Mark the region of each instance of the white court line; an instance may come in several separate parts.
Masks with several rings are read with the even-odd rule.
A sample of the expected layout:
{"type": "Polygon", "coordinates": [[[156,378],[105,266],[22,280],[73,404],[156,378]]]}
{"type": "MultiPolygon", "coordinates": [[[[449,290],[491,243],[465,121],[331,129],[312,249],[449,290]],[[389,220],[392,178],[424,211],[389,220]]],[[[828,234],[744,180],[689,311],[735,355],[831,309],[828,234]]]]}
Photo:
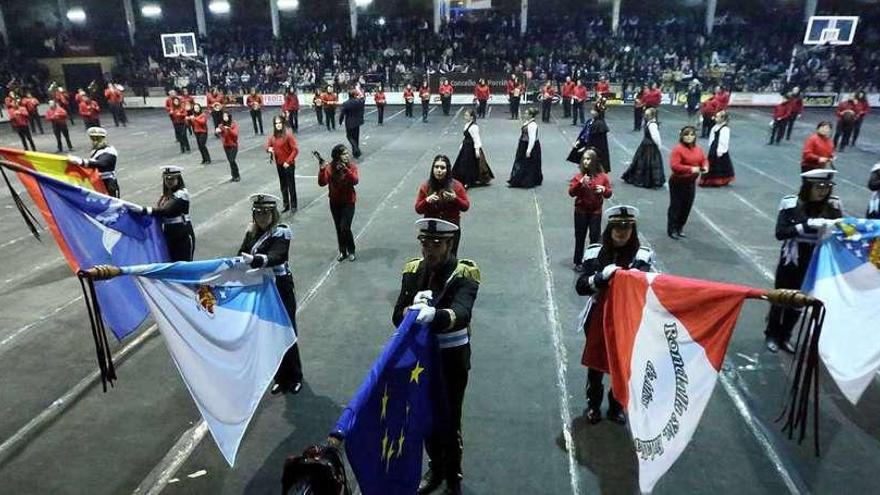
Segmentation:
{"type": "MultiPolygon", "coordinates": [[[[208,432],[206,423],[203,418],[196,426],[186,431],[162,459],[137,487],[132,495],[154,495],[161,492],[183,464],[192,454],[196,447],[201,442],[208,432]]],[[[400,180],[391,191],[386,194],[371,214],[366,223],[355,236],[355,240],[361,239],[373,222],[384,209],[389,199],[397,193],[416,169],[422,166],[421,156],[400,180]]],[[[334,259],[301,301],[296,310],[297,316],[312,301],[321,287],[330,277],[340,263],[334,259]]],[[[447,135],[450,127],[455,121],[462,109],[461,108],[446,125],[442,134],[447,135]]],[[[422,158],[429,154],[431,150],[427,150],[422,154],[422,158]]]]}
{"type": "Polygon", "coordinates": [[[572,495],[579,495],[579,481],[575,461],[575,449],[571,427],[572,419],[570,409],[566,376],[567,362],[567,350],[561,336],[558,307],[555,298],[553,276],[550,266],[550,257],[546,246],[543,228],[543,217],[536,191],[532,190],[538,229],[541,253],[541,267],[544,275],[547,316],[550,326],[556,364],[556,380],[559,396],[560,416],[564,441],[568,456],[569,472],[572,495]]]}
{"type": "Polygon", "coordinates": [[[383,120],[386,122],[389,121],[395,117],[399,115],[405,111],[405,109],[406,108],[402,109],[391,116],[383,120]]]}

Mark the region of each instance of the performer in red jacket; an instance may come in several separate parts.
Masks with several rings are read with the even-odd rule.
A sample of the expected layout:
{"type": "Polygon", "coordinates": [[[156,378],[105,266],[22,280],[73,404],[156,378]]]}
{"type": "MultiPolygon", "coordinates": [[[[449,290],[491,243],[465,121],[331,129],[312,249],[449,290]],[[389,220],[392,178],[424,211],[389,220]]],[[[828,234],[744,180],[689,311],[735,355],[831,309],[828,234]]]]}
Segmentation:
{"type": "Polygon", "coordinates": [[[192,114],[187,116],[187,122],[193,131],[202,160],[201,164],[211,164],[211,157],[206,145],[208,129],[208,117],[202,106],[198,103],[194,103],[192,114]]]}
{"type": "Polygon", "coordinates": [[[217,87],[213,87],[210,92],[206,96],[206,104],[208,109],[210,109],[214,128],[220,126],[222,114],[225,109],[225,96],[217,87]]]}
{"type": "Polygon", "coordinates": [[[36,151],[29,124],[29,114],[26,108],[20,104],[20,100],[14,100],[8,110],[11,125],[13,129],[19,136],[21,140],[23,148],[26,150],[36,151]]]}
{"type": "Polygon", "coordinates": [[[597,153],[593,148],[589,148],[583,153],[579,167],[579,172],[570,180],[568,192],[571,197],[575,198],[574,207],[574,221],[575,243],[573,262],[574,271],[581,271],[586,240],[588,232],[590,244],[598,243],[601,232],[601,224],[604,200],[611,198],[613,193],[610,180],[604,171],[597,153]]]}
{"type": "Polygon", "coordinates": [[[803,100],[799,86],[794,86],[788,95],[788,107],[789,115],[787,119],[785,132],[786,140],[790,140],[790,136],[794,127],[795,121],[801,116],[803,109],[803,100]]]}
{"type": "Polygon", "coordinates": [[[588,98],[588,91],[582,80],[578,80],[577,84],[574,88],[572,94],[572,107],[571,111],[573,120],[571,125],[583,125],[585,122],[585,114],[584,107],[585,103],[588,98]]]}
{"type": "Polygon", "coordinates": [[[322,107],[324,111],[324,117],[326,128],[328,131],[336,129],[336,107],[338,103],[338,97],[332,85],[328,85],[321,94],[322,107]]]}
{"type": "Polygon", "coordinates": [[[783,93],[781,102],[774,106],[772,117],[773,118],[769,144],[778,144],[783,138],[788,121],[791,115],[791,104],[788,95],[784,94],[783,93]]]}
{"type": "Polygon", "coordinates": [[[59,86],[54,91],[53,97],[57,105],[64,109],[68,114],[70,120],[70,124],[74,126],[74,114],[76,109],[72,109],[70,105],[70,97],[67,91],[63,87],[59,86]]]}
{"type": "Polygon", "coordinates": [[[850,142],[858,115],[858,109],[856,103],[855,94],[848,99],[841,102],[837,107],[835,113],[838,120],[833,140],[835,148],[842,152],[850,142]]]}
{"type": "Polygon", "coordinates": [[[249,110],[255,135],[259,134],[264,135],[264,129],[262,115],[263,100],[262,96],[258,93],[256,88],[252,88],[250,93],[246,98],[245,103],[249,110]]]}
{"type": "Polygon", "coordinates": [[[561,91],[562,102],[563,104],[564,118],[571,118],[571,106],[574,89],[576,85],[572,80],[571,76],[567,76],[564,83],[562,84],[561,91]]]}
{"type": "Polygon", "coordinates": [[[514,120],[519,120],[519,110],[521,98],[523,91],[523,87],[515,74],[512,73],[506,84],[507,97],[508,95],[510,118],[514,120]]]}
{"type": "Polygon", "coordinates": [[[63,151],[61,137],[63,134],[69,151],[73,150],[70,138],[67,124],[68,114],[64,108],[57,104],[55,100],[49,101],[49,107],[45,115],[46,120],[52,124],[53,133],[56,139],[57,145],[57,152],[60,153],[63,151]]]}
{"type": "Polygon", "coordinates": [[[804,143],[802,151],[801,170],[802,173],[813,169],[830,168],[832,166],[834,158],[834,143],[830,137],[831,131],[831,123],[827,121],[822,121],[817,125],[816,132],[807,138],[804,143]]]}
{"type": "Polygon", "coordinates": [[[430,110],[430,106],[431,92],[426,79],[422,84],[419,90],[419,97],[421,102],[422,108],[422,122],[427,122],[428,114],[430,110]]]}
{"type": "Polygon", "coordinates": [[[174,128],[176,141],[180,144],[180,153],[189,153],[191,150],[186,130],[187,116],[187,110],[183,105],[179,97],[174,97],[169,111],[169,116],[172,122],[174,128]]]}
{"type": "Polygon", "coordinates": [[[718,110],[718,103],[714,95],[700,103],[700,108],[702,119],[701,134],[701,138],[708,138],[711,129],[714,124],[714,116],[718,110]]]}
{"type": "Polygon", "coordinates": [[[275,164],[279,179],[279,183],[284,206],[282,213],[292,210],[297,211],[297,199],[295,177],[296,158],[300,152],[294,135],[286,127],[284,117],[279,115],[273,118],[273,131],[266,143],[266,149],[270,156],[270,160],[275,164]]]}
{"type": "Polygon", "coordinates": [[[100,107],[97,102],[93,100],[88,96],[83,93],[78,107],[79,113],[83,120],[86,129],[93,127],[100,127],[100,107]]]}
{"type": "Polygon", "coordinates": [[[684,126],[680,132],[679,143],[672,149],[670,157],[671,173],[668,183],[670,194],[670,202],[667,215],[667,233],[669,237],[676,240],[685,237],[682,230],[686,223],[695,198],[696,182],[700,174],[708,171],[708,160],[702,149],[696,142],[696,129],[692,126],[684,126]]]}
{"type": "Polygon", "coordinates": [[[611,93],[610,85],[607,80],[607,78],[603,76],[595,85],[594,90],[594,99],[598,99],[600,97],[605,97],[607,93],[611,93]]]}
{"type": "MultiPolygon", "coordinates": [[[[650,108],[654,108],[658,111],[654,114],[659,124],[659,107],[662,102],[662,90],[656,82],[651,84],[650,88],[643,94],[642,99],[645,109],[650,108]]],[[[709,127],[713,126],[710,121],[709,127]]],[[[717,112],[717,108],[714,110],[717,112]]]]}
{"type": "Polygon", "coordinates": [[[488,101],[491,99],[491,89],[484,78],[480,78],[474,88],[473,92],[477,105],[477,114],[478,118],[485,118],[488,101]]]}
{"type": "Polygon", "coordinates": [[[228,112],[223,111],[220,125],[216,128],[215,133],[221,137],[224,150],[230,165],[230,170],[232,175],[231,182],[240,182],[239,168],[236,161],[238,149],[239,126],[228,112]]]}
{"type": "Polygon", "coordinates": [[[40,101],[36,98],[35,98],[31,92],[27,92],[25,97],[21,99],[21,105],[25,107],[28,112],[30,128],[32,133],[39,129],[41,136],[44,132],[40,118],[38,107],[40,101]]]}
{"type": "Polygon", "coordinates": [[[447,116],[450,114],[451,103],[452,97],[454,91],[454,87],[450,83],[448,79],[443,79],[440,85],[438,90],[440,97],[441,103],[441,107],[444,115],[447,116]]]}
{"type": "Polygon", "coordinates": [[[300,108],[300,104],[295,85],[292,84],[288,87],[282,107],[282,110],[287,119],[287,123],[292,132],[298,132],[298,113],[300,108]]]}
{"type": "Polygon", "coordinates": [[[715,97],[718,102],[718,111],[727,110],[729,105],[730,93],[727,89],[720,85],[716,87],[715,93],[715,97]]]}
{"type": "Polygon", "coordinates": [[[377,108],[378,120],[378,125],[383,125],[384,117],[384,112],[386,104],[386,97],[384,91],[384,87],[380,82],[377,86],[373,93],[374,102],[377,108]]]}
{"type": "Polygon", "coordinates": [[[413,118],[413,108],[415,96],[414,91],[410,83],[407,83],[404,88],[403,93],[403,97],[405,106],[404,113],[405,117],[413,118]]]}
{"type": "Polygon", "coordinates": [[[346,259],[350,261],[356,261],[354,238],[351,227],[355,211],[356,197],[355,187],[359,181],[358,167],[351,159],[350,151],[344,145],[338,144],[331,150],[331,162],[327,164],[317,151],[315,155],[319,162],[318,184],[322,187],[327,186],[331,213],[336,230],[339,254],[336,260],[340,262],[346,259]]]}
{"type": "Polygon", "coordinates": [[[861,127],[865,117],[866,117],[870,110],[870,106],[864,91],[857,91],[854,99],[855,105],[856,118],[854,123],[850,145],[855,146],[857,138],[859,137],[861,127]]]}
{"type": "Polygon", "coordinates": [[[111,82],[107,84],[104,94],[113,118],[115,126],[118,127],[121,123],[124,128],[127,124],[127,117],[124,110],[124,98],[122,90],[115,84],[111,82]]]}
{"type": "Polygon", "coordinates": [[[470,202],[466,190],[462,183],[452,177],[450,159],[445,155],[437,155],[432,162],[432,168],[428,180],[420,185],[415,203],[415,211],[427,218],[437,218],[448,221],[459,227],[453,239],[452,251],[453,255],[457,255],[460,240],[460,219],[461,213],[469,210],[470,202]]]}
{"type": "Polygon", "coordinates": [[[556,99],[556,91],[553,86],[552,81],[548,80],[545,84],[540,93],[540,97],[542,108],[542,122],[550,122],[552,105],[556,99]]]}

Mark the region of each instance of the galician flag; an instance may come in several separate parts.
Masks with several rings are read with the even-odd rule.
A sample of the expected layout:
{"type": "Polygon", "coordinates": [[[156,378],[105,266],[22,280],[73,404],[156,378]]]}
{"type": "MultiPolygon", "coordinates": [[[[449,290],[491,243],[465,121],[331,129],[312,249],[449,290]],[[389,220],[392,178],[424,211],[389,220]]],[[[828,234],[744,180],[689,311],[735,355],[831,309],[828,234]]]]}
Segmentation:
{"type": "Polygon", "coordinates": [[[826,310],[824,329],[819,339],[819,353],[828,371],[848,400],[855,404],[880,369],[880,220],[845,218],[838,223],[832,234],[821,243],[815,251],[803,285],[803,291],[824,302],[826,310]]]}
{"type": "Polygon", "coordinates": [[[172,358],[219,448],[230,466],[234,465],[237,450],[247,427],[286,350],[296,342],[294,329],[277,290],[272,269],[252,269],[231,259],[217,259],[204,261],[168,263],[121,267],[124,274],[133,275],[166,342],[172,358]]]}
{"type": "Polygon", "coordinates": [[[692,438],[713,389],[743,302],[748,297],[760,297],[765,291],[748,287],[632,270],[618,270],[611,282],[604,301],[604,330],[614,395],[626,409],[639,465],[639,482],[642,493],[650,493],[659,479],[674,463],[692,438]]]}

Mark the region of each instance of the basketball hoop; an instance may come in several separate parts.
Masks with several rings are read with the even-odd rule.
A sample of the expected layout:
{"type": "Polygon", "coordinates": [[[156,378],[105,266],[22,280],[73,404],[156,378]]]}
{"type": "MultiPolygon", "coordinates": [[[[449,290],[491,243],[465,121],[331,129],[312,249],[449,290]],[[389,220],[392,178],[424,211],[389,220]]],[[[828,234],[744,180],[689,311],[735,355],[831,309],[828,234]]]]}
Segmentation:
{"type": "MultiPolygon", "coordinates": [[[[859,16],[811,16],[808,21],[803,43],[806,47],[804,53],[808,53],[812,50],[826,48],[831,46],[852,45],[859,20],[859,16]]],[[[793,74],[799,47],[795,46],[792,52],[791,60],[786,75],[786,82],[790,83],[793,74]]]]}
{"type": "Polygon", "coordinates": [[[194,33],[191,32],[187,33],[167,33],[159,35],[163,51],[164,58],[172,58],[181,59],[200,64],[205,66],[208,87],[212,86],[210,71],[207,56],[204,56],[204,60],[199,60],[196,38],[194,33]]]}

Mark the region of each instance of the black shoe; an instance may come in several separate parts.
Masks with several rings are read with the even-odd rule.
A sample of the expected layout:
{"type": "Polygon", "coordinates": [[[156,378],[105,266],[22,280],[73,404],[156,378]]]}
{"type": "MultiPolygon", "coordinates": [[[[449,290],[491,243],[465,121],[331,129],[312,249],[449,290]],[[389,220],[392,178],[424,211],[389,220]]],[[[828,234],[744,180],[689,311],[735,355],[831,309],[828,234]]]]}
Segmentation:
{"type": "Polygon", "coordinates": [[[337,262],[341,262],[345,260],[347,258],[347,254],[345,253],[340,253],[338,257],[336,259],[337,262]]]}
{"type": "Polygon", "coordinates": [[[240,182],[241,178],[239,177],[233,177],[231,180],[231,182],[240,182]]]}
{"type": "Polygon", "coordinates": [[[678,230],[676,233],[676,235],[680,238],[687,238],[688,236],[684,234],[681,230],[678,230]]]}
{"type": "Polygon", "coordinates": [[[282,210],[282,213],[284,213],[290,210],[290,206],[289,205],[285,205],[282,210]]]}
{"type": "Polygon", "coordinates": [[[795,346],[788,341],[784,341],[786,342],[781,342],[779,345],[779,349],[787,353],[791,354],[795,354],[796,350],[795,346]]]}
{"type": "Polygon", "coordinates": [[[354,262],[357,259],[355,254],[353,253],[352,253],[348,255],[348,261],[354,262]]]}
{"type": "Polygon", "coordinates": [[[302,383],[303,382],[299,381],[288,387],[288,391],[293,395],[297,394],[301,391],[302,387],[302,383]]]}
{"type": "Polygon", "coordinates": [[[446,488],[443,493],[446,495],[462,495],[461,485],[461,481],[457,479],[453,480],[447,480],[446,488]]]}
{"type": "Polygon", "coordinates": [[[775,339],[771,337],[765,337],[765,346],[768,351],[772,353],[777,353],[780,349],[779,343],[775,339]]]}
{"type": "Polygon", "coordinates": [[[443,484],[443,476],[429,467],[429,469],[423,477],[419,485],[417,493],[419,495],[424,495],[429,494],[437,490],[443,484]]]}
{"type": "Polygon", "coordinates": [[[667,230],[667,234],[671,239],[676,240],[678,240],[678,237],[676,236],[676,232],[675,232],[670,229],[667,230]]]}
{"type": "Polygon", "coordinates": [[[585,415],[588,420],[591,424],[596,424],[601,421],[602,418],[600,409],[597,407],[589,406],[586,410],[585,415]]]}
{"type": "Polygon", "coordinates": [[[275,382],[272,386],[270,390],[270,394],[272,395],[276,395],[284,393],[285,389],[285,387],[281,384],[277,382],[275,382]]]}
{"type": "Polygon", "coordinates": [[[625,415],[622,409],[616,408],[609,408],[606,417],[611,421],[619,425],[625,425],[627,420],[625,415]]]}

